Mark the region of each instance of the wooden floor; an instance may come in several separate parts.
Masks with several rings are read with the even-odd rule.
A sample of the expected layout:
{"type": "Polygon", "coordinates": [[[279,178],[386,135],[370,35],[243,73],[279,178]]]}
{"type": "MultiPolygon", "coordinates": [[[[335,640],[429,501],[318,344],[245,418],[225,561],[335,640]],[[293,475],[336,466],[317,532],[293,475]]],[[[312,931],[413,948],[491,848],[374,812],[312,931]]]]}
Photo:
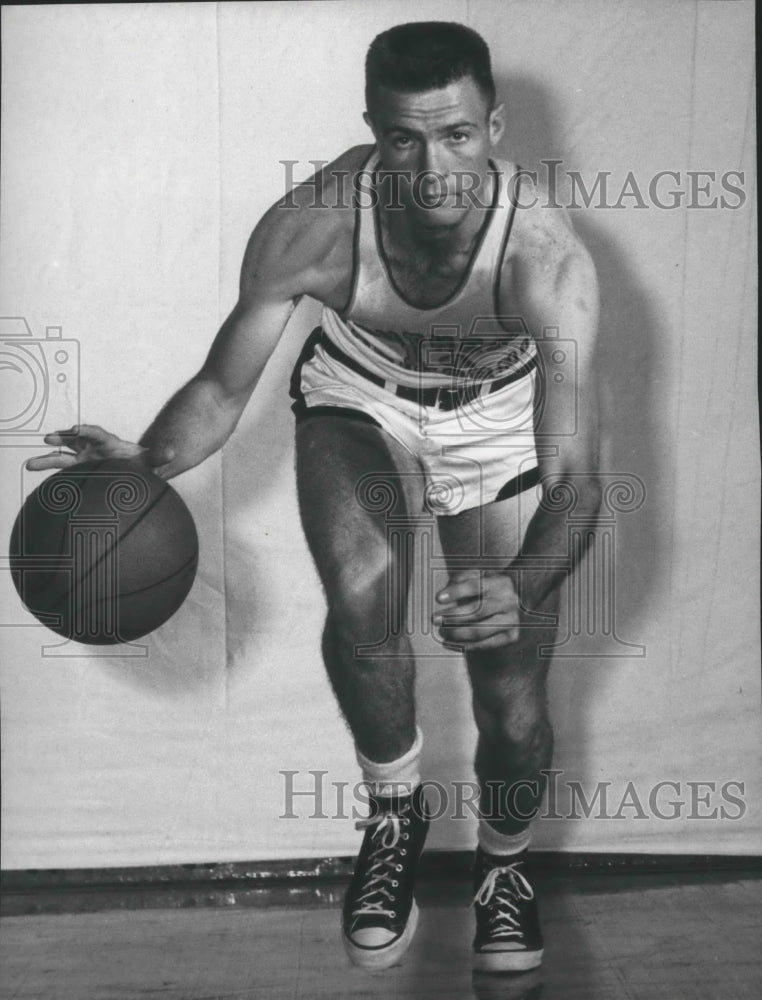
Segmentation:
{"type": "MultiPolygon", "coordinates": [[[[512,1000],[757,1000],[762,996],[762,882],[759,871],[692,874],[604,874],[544,875],[535,880],[546,939],[546,958],[542,970],[517,976],[473,976],[469,965],[472,924],[469,889],[463,878],[428,881],[417,892],[422,911],[418,934],[400,966],[379,974],[349,967],[337,936],[342,885],[291,891],[260,889],[219,896],[178,898],[170,890],[138,896],[81,893],[74,912],[33,912],[4,918],[0,944],[0,996],[5,1000],[249,1000],[327,1000],[387,998],[397,1000],[465,1000],[470,997],[512,1000]]],[[[47,899],[26,909],[71,910],[71,905],[47,899]]]]}

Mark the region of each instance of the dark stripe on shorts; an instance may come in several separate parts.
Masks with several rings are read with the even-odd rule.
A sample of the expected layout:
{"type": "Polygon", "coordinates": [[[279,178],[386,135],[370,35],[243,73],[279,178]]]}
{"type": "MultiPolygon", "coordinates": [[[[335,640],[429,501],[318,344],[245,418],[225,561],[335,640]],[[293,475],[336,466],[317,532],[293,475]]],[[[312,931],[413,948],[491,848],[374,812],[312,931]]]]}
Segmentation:
{"type": "Polygon", "coordinates": [[[301,388],[301,375],[303,367],[314,357],[316,345],[324,338],[322,327],[318,326],[310,333],[303,346],[292,372],[290,382],[290,396],[294,401],[291,407],[298,424],[307,417],[320,416],[336,416],[354,419],[381,427],[380,422],[368,414],[350,407],[327,405],[307,406],[301,388]]]}
{"type": "Polygon", "coordinates": [[[308,418],[326,416],[349,418],[381,427],[380,423],[373,417],[365,412],[348,407],[325,405],[320,405],[308,407],[302,399],[292,404],[292,409],[296,416],[298,424],[308,418]]]}
{"type": "Polygon", "coordinates": [[[539,468],[535,467],[534,469],[523,472],[506,483],[499,491],[493,502],[496,502],[511,498],[538,484],[540,477],[539,472],[539,468]]]}
{"type": "Polygon", "coordinates": [[[314,328],[304,343],[300,353],[291,374],[289,396],[297,402],[291,408],[296,412],[295,406],[299,403],[303,403],[303,395],[301,391],[301,374],[303,366],[314,356],[316,346],[322,335],[322,328],[319,326],[314,328]]]}

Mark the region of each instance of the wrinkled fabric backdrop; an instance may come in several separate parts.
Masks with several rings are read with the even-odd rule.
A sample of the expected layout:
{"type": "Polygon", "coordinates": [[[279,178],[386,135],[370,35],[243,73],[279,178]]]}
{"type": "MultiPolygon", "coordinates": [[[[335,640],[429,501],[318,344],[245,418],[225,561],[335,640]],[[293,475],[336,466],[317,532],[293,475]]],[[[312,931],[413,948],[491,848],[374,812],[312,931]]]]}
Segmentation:
{"type": "MultiPolygon", "coordinates": [[[[756,384],[756,233],[753,6],[745,2],[538,2],[393,2],[74,5],[2,9],[2,317],[24,317],[36,344],[59,326],[78,383],[81,417],[136,440],[169,395],[197,370],[222,319],[235,302],[241,257],[251,228],[290,182],[370,136],[363,123],[363,53],[375,33],[407,19],[452,19],[472,25],[489,41],[509,123],[500,153],[530,168],[558,159],[559,177],[576,170],[589,188],[599,171],[608,171],[608,204],[571,213],[600,270],[603,310],[598,363],[604,414],[603,466],[613,485],[594,569],[608,566],[608,605],[588,593],[591,562],[568,595],[550,693],[556,732],[556,801],[536,827],[535,847],[560,850],[743,854],[760,850],[758,535],[759,477],[756,384]],[[587,818],[577,791],[594,801],[587,818]]],[[[109,656],[57,640],[23,611],[2,563],[3,865],[54,868],[327,856],[352,853],[359,840],[347,811],[359,773],[318,654],[325,605],[297,520],[287,379],[300,345],[320,313],[314,302],[301,303],[226,450],[174,482],[195,516],[201,540],[199,576],[181,612],[127,655],[109,656]],[[308,795],[286,802],[287,780],[300,792],[322,782],[322,818],[308,795]],[[335,783],[346,782],[344,817],[335,783]]],[[[474,730],[464,665],[418,628],[420,721],[425,734],[424,775],[443,785],[470,781],[474,730]]],[[[2,530],[6,538],[22,497],[42,479],[21,466],[40,446],[5,413],[2,444],[2,530]]],[[[465,807],[434,824],[432,847],[460,849],[475,843],[475,820],[465,807]]],[[[58,397],[51,377],[47,419],[57,425],[74,403],[58,397]]],[[[0,374],[15,393],[15,369],[4,364],[0,374]]]]}

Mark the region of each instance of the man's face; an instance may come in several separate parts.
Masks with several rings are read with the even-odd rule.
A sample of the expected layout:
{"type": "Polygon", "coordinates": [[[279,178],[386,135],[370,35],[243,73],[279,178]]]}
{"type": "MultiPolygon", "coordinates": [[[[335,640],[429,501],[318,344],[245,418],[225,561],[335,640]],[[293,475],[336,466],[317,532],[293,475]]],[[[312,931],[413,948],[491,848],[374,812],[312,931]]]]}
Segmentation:
{"type": "Polygon", "coordinates": [[[482,186],[489,169],[489,156],[503,132],[502,107],[492,109],[472,77],[465,77],[443,88],[415,93],[404,93],[380,87],[377,93],[373,114],[365,117],[377,140],[383,172],[402,173],[398,187],[399,200],[410,214],[417,228],[434,232],[458,226],[477,201],[484,203],[486,196],[482,186]]]}

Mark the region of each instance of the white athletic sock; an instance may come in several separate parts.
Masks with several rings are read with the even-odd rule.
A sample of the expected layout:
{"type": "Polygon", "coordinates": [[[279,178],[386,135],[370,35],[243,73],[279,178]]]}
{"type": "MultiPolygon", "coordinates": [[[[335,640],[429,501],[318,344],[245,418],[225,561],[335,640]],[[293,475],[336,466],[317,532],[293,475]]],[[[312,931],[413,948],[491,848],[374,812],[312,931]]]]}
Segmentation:
{"type": "Polygon", "coordinates": [[[356,757],[362,771],[364,781],[368,784],[371,793],[377,796],[410,795],[420,782],[419,763],[423,740],[421,729],[416,725],[416,737],[410,749],[398,759],[389,762],[379,763],[369,760],[356,747],[356,757]]]}
{"type": "Polygon", "coordinates": [[[508,856],[517,854],[527,848],[531,840],[531,832],[529,826],[516,834],[504,834],[499,832],[484,819],[480,817],[478,831],[478,840],[480,848],[487,854],[499,856],[508,856]]]}

